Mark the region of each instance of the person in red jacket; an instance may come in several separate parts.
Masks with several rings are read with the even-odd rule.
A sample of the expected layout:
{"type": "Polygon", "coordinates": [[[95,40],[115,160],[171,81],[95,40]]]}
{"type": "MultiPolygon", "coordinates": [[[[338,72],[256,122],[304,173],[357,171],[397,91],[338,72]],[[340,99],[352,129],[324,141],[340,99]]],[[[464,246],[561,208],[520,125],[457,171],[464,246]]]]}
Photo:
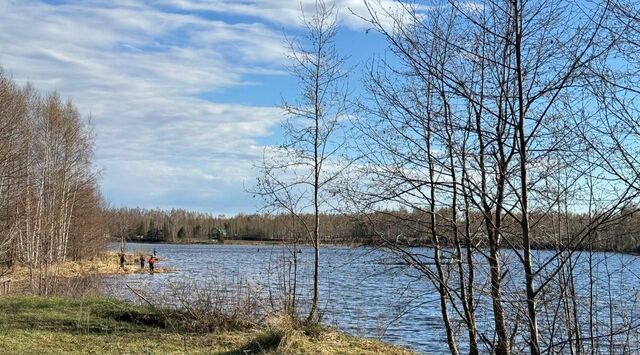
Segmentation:
{"type": "Polygon", "coordinates": [[[150,273],[154,274],[154,269],[155,263],[157,260],[154,256],[150,256],[148,260],[149,267],[150,269],[150,273]]]}

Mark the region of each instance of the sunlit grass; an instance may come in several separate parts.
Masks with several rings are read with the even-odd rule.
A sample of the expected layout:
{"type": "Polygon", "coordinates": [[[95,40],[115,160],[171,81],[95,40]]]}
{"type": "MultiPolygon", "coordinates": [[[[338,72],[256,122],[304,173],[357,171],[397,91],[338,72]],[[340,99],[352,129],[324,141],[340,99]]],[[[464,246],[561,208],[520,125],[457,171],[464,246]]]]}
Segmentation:
{"type": "Polygon", "coordinates": [[[281,318],[273,318],[264,325],[237,330],[221,330],[210,333],[191,332],[172,320],[171,311],[130,304],[108,298],[83,298],[75,299],[61,298],[9,297],[0,299],[0,354],[93,353],[123,353],[164,354],[168,353],[239,354],[253,353],[288,354],[409,354],[409,351],[387,345],[378,341],[348,336],[333,330],[316,327],[311,328],[297,327],[281,318]]]}

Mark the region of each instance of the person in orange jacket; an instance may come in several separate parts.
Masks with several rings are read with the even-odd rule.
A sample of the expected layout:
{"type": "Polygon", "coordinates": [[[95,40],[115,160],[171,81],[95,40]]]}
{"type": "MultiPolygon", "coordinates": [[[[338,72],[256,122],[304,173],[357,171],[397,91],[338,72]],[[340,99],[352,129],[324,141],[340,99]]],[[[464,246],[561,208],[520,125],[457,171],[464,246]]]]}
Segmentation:
{"type": "Polygon", "coordinates": [[[153,273],[154,271],[154,265],[157,260],[154,256],[150,256],[148,260],[149,268],[150,268],[150,272],[153,273]]]}

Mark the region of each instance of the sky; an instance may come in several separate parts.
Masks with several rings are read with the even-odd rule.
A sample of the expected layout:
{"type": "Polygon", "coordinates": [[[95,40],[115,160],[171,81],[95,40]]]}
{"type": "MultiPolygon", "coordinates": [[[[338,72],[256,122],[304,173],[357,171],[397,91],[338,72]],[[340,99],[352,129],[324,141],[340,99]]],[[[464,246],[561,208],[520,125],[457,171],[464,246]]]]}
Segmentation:
{"type": "MultiPolygon", "coordinates": [[[[251,213],[259,210],[261,201],[245,191],[254,186],[258,172],[256,168],[268,146],[276,144],[282,139],[279,125],[284,117],[280,107],[283,99],[292,100],[296,94],[296,81],[288,75],[284,35],[295,38],[301,34],[301,8],[310,13],[314,0],[168,0],[150,1],[108,0],[50,1],[0,0],[0,67],[19,84],[29,82],[42,92],[56,90],[65,98],[70,98],[91,122],[96,136],[95,166],[99,170],[101,188],[106,201],[111,207],[180,208],[217,214],[251,213]]],[[[337,40],[337,48],[350,59],[348,66],[355,72],[374,54],[384,50],[384,43],[356,14],[367,14],[362,0],[336,0],[341,27],[337,40]]],[[[384,4],[393,0],[377,0],[384,4]]]]}

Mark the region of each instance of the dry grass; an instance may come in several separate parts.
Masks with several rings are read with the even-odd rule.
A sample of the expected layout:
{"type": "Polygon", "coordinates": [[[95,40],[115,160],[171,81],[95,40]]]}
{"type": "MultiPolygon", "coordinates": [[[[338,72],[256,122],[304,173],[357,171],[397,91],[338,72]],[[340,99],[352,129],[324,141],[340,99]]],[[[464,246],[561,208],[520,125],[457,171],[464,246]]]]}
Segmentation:
{"type": "MultiPolygon", "coordinates": [[[[124,270],[119,266],[119,252],[105,252],[84,260],[79,260],[67,261],[50,265],[45,271],[44,267],[38,268],[30,268],[25,265],[17,265],[7,275],[12,281],[12,293],[21,294],[27,287],[30,280],[39,278],[37,276],[47,274],[47,277],[54,277],[58,279],[85,279],[105,275],[109,275],[139,273],[149,273],[148,265],[145,262],[145,269],[140,270],[138,259],[141,254],[139,251],[125,254],[126,263],[124,270]]],[[[159,267],[158,264],[162,264],[162,259],[159,259],[154,272],[159,273],[164,273],[174,271],[169,268],[163,267],[159,267]]],[[[143,254],[147,259],[149,254],[143,254]]]]}
{"type": "MultiPolygon", "coordinates": [[[[54,264],[50,266],[49,273],[66,278],[100,275],[107,275],[131,273],[149,273],[148,265],[145,262],[145,270],[140,270],[138,259],[140,254],[129,253],[125,255],[126,262],[124,269],[120,268],[119,263],[119,253],[115,252],[105,252],[87,259],[78,261],[68,261],[61,263],[54,264]]],[[[19,264],[11,274],[11,277],[15,280],[19,280],[28,278],[29,272],[29,267],[19,264]]],[[[171,269],[156,266],[154,272],[158,273],[171,272],[171,269]]],[[[163,262],[160,258],[158,263],[163,262]]]]}
{"type": "Polygon", "coordinates": [[[167,311],[149,307],[137,306],[106,298],[70,298],[7,297],[0,299],[0,354],[25,354],[60,353],[83,354],[87,353],[106,354],[140,353],[151,354],[414,354],[402,348],[387,345],[375,340],[351,337],[334,330],[317,327],[307,328],[295,326],[282,317],[272,318],[264,324],[242,329],[194,333],[181,328],[179,324],[167,323],[167,311]]]}
{"type": "Polygon", "coordinates": [[[246,350],[269,354],[320,354],[324,355],[339,354],[352,355],[360,354],[364,355],[385,354],[410,355],[415,353],[407,349],[386,344],[378,340],[346,335],[338,330],[317,325],[300,326],[293,323],[288,316],[273,317],[268,320],[265,328],[261,330],[251,337],[251,342],[243,346],[246,350]]]}

